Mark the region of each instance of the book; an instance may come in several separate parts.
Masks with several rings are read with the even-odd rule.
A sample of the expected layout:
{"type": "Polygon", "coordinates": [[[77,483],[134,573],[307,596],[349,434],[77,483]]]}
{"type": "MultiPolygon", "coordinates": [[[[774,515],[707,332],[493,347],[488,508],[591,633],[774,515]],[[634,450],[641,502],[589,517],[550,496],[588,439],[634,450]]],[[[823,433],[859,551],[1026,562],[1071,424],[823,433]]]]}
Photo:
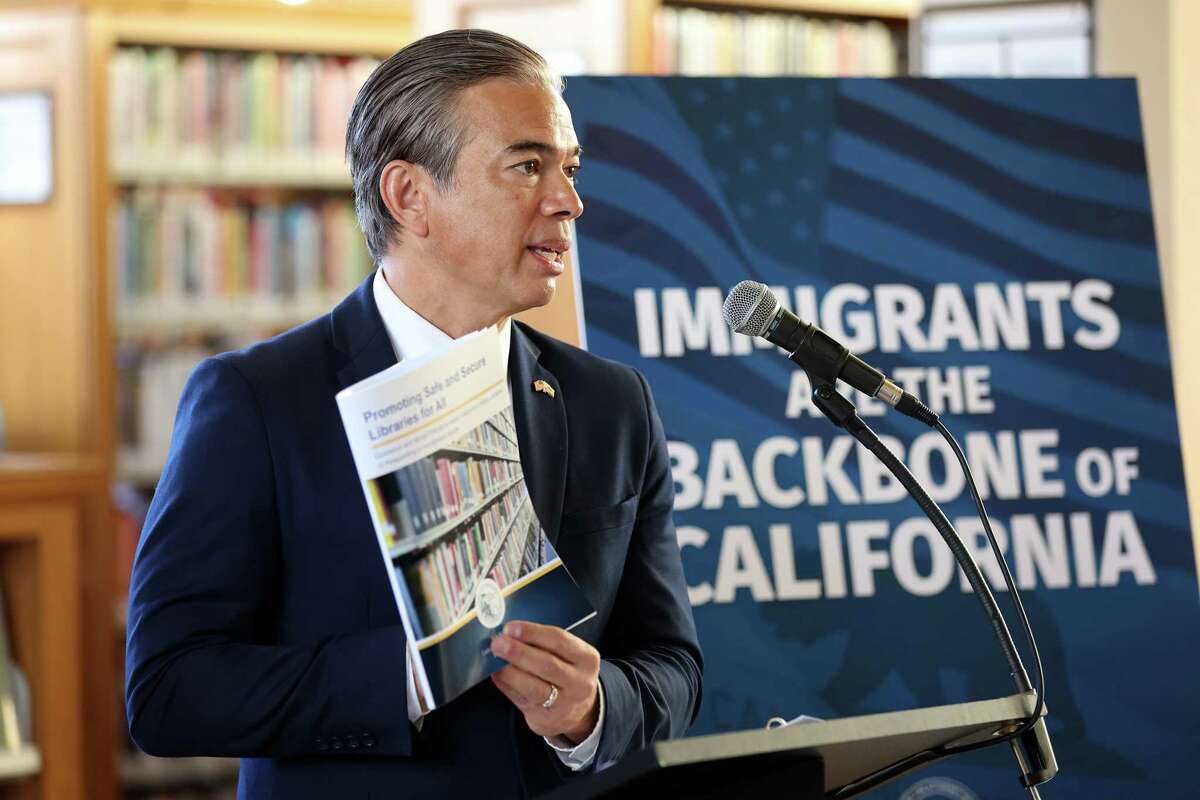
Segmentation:
{"type": "Polygon", "coordinates": [[[424,358],[403,362],[338,392],[336,399],[399,614],[407,634],[418,696],[430,711],[455,698],[506,664],[490,652],[490,639],[507,621],[517,619],[570,629],[596,614],[548,540],[537,516],[523,476],[518,440],[497,330],[490,328],[459,339],[424,358]]]}

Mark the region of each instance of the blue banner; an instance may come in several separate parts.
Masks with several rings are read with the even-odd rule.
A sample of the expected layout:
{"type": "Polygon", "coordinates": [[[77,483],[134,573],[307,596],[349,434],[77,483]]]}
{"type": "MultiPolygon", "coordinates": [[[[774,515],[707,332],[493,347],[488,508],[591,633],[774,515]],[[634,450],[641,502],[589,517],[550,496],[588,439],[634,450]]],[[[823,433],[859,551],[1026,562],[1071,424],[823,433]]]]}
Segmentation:
{"type": "MultiPolygon", "coordinates": [[[[577,229],[586,343],[591,351],[638,366],[653,386],[670,442],[681,552],[706,660],[704,701],[693,735],[763,726],[770,716],[842,717],[1003,696],[1015,691],[993,634],[946,547],[919,509],[875,459],[813,409],[805,375],[775,349],[730,333],[721,318],[722,298],[742,278],[761,281],[802,318],[815,322],[939,412],[966,452],[1025,601],[1045,662],[1048,723],[1061,768],[1047,796],[1090,798],[1193,798],[1192,758],[1200,751],[1196,672],[1200,610],[1135,82],[1131,80],[905,80],[571,78],[566,95],[585,154],[579,187],[586,209],[577,229]]],[[[980,563],[1023,649],[1023,637],[956,462],[939,434],[856,395],[860,415],[901,456],[949,516],[980,563]]],[[[873,796],[909,799],[1021,797],[1013,755],[1005,746],[961,756],[892,783],[873,796]]]]}

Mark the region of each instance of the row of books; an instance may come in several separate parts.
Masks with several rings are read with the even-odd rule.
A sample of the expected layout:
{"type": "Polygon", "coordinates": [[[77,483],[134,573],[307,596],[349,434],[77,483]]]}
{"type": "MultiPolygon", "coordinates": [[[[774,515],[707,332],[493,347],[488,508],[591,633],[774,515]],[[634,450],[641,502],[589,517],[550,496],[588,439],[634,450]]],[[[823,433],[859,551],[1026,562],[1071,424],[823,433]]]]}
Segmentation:
{"type": "Polygon", "coordinates": [[[482,451],[519,461],[518,443],[514,423],[508,415],[511,411],[507,410],[489,419],[486,424],[473,428],[458,443],[466,449],[482,451]]]}
{"type": "Polygon", "coordinates": [[[488,420],[488,425],[493,426],[500,434],[508,439],[515,444],[517,443],[517,435],[515,423],[512,416],[512,409],[511,406],[488,420]]]}
{"type": "Polygon", "coordinates": [[[414,597],[422,630],[415,633],[421,637],[445,628],[465,613],[474,593],[477,580],[494,559],[496,567],[487,570],[502,588],[520,574],[509,569],[509,563],[503,556],[495,558],[499,547],[505,554],[514,547],[523,550],[529,530],[535,521],[524,483],[520,482],[457,535],[443,541],[406,568],[409,587],[419,587],[419,597],[414,597]]]}
{"type": "Polygon", "coordinates": [[[546,543],[545,537],[540,534],[540,526],[535,514],[531,510],[529,521],[519,520],[514,531],[514,535],[507,541],[489,575],[502,589],[522,576],[526,575],[542,563],[541,545],[546,543]]]}
{"type": "Polygon", "coordinates": [[[706,75],[730,75],[893,76],[900,73],[900,49],[892,31],[880,21],[870,20],[861,22],[810,18],[795,14],[711,11],[693,8],[668,7],[657,10],[654,22],[654,69],[659,74],[706,75]]]}
{"type": "Polygon", "coordinates": [[[499,458],[452,458],[444,456],[419,459],[405,467],[379,477],[376,481],[384,507],[389,508],[397,545],[446,522],[450,522],[478,507],[492,494],[520,477],[520,462],[499,458]]]}
{"type": "Polygon", "coordinates": [[[152,298],[157,299],[220,300],[243,296],[289,298],[345,294],[374,268],[350,200],[337,198],[281,203],[273,201],[250,202],[215,191],[175,189],[162,190],[143,187],[122,193],[114,212],[114,266],[122,299],[152,298]]]}
{"type": "Polygon", "coordinates": [[[307,157],[318,163],[342,163],[346,122],[356,94],[379,60],[367,57],[349,58],[326,56],[129,46],[118,48],[109,63],[110,133],[113,157],[117,165],[164,159],[181,168],[215,158],[253,163],[272,157],[307,157]]]}

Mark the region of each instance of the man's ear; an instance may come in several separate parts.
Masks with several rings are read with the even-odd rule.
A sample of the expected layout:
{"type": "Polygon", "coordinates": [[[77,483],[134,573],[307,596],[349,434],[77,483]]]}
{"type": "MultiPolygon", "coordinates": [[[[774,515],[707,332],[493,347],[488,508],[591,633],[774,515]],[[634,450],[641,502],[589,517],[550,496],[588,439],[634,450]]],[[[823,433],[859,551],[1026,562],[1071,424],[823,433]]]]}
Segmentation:
{"type": "Polygon", "coordinates": [[[402,230],[419,237],[428,236],[427,198],[432,186],[432,180],[426,171],[418,165],[402,160],[394,160],[385,165],[380,177],[379,190],[383,201],[392,216],[399,224],[402,230]]]}

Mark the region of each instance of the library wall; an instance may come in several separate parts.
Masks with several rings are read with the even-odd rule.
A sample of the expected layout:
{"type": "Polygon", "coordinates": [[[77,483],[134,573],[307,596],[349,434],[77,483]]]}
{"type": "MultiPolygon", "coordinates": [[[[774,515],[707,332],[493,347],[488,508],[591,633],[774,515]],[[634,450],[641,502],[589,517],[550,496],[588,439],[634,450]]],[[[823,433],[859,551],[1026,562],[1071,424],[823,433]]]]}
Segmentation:
{"type": "Polygon", "coordinates": [[[1098,0],[1096,7],[1096,62],[1099,75],[1136,76],[1138,83],[1175,383],[1175,394],[1197,559],[1200,564],[1200,528],[1195,519],[1200,510],[1200,396],[1191,388],[1200,365],[1200,319],[1193,311],[1200,299],[1200,273],[1196,268],[1200,254],[1200,233],[1192,223],[1200,212],[1196,198],[1200,188],[1200,158],[1197,154],[1197,137],[1200,130],[1200,103],[1192,77],[1200,73],[1200,55],[1193,44],[1200,35],[1200,9],[1191,0],[1145,0],[1136,4],[1120,0],[1098,0]]]}
{"type": "Polygon", "coordinates": [[[0,91],[46,90],[52,96],[53,152],[53,194],[48,204],[0,206],[0,296],[3,300],[0,321],[0,408],[6,422],[8,448],[15,450],[73,451],[87,448],[96,442],[89,404],[98,387],[97,340],[91,308],[93,296],[102,290],[80,266],[91,261],[89,163],[87,158],[86,89],[82,22],[78,15],[66,12],[9,15],[0,29],[0,91]]]}

